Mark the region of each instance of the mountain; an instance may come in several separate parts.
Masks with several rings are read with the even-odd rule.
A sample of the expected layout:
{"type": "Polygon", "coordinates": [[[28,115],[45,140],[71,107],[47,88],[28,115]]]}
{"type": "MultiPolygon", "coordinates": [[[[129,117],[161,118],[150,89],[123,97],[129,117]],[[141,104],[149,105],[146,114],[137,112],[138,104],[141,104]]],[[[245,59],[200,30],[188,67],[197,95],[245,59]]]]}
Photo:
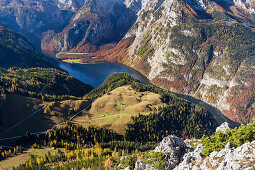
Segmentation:
{"type": "MultiPolygon", "coordinates": [[[[103,48],[87,55],[92,57],[92,61],[86,57],[81,61],[86,62],[100,62],[104,61],[117,62],[127,65],[139,71],[148,77],[152,83],[163,88],[182,94],[188,94],[209,104],[219,109],[227,116],[233,120],[244,123],[252,122],[254,120],[255,104],[255,74],[254,70],[255,64],[254,17],[254,7],[252,1],[194,1],[188,0],[184,1],[174,0],[170,1],[162,0],[156,0],[154,1],[141,1],[141,9],[138,13],[137,20],[122,39],[115,46],[107,48],[103,48]]],[[[81,52],[85,49],[80,48],[81,52]]]]}
{"type": "Polygon", "coordinates": [[[71,19],[68,26],[65,27],[62,32],[56,33],[51,31],[46,34],[42,40],[42,44],[41,48],[44,50],[53,51],[67,51],[71,50],[75,51],[92,52],[96,50],[101,46],[111,43],[115,43],[121,40],[136,20],[137,16],[137,12],[141,9],[141,1],[109,0],[87,0],[84,4],[76,13],[71,19]]]}
{"type": "Polygon", "coordinates": [[[82,6],[86,0],[55,0],[52,2],[57,5],[59,9],[64,10],[72,11],[74,12],[78,10],[78,9],[82,7],[82,6]]]}
{"type": "Polygon", "coordinates": [[[23,36],[3,26],[0,26],[0,130],[1,128],[0,138],[23,135],[28,131],[32,132],[39,131],[44,131],[50,128],[56,124],[62,122],[62,118],[70,114],[73,114],[76,109],[83,108],[87,101],[81,102],[84,104],[79,104],[80,101],[63,101],[68,99],[73,100],[77,100],[92,90],[93,87],[78,80],[73,77],[69,76],[67,72],[63,71],[59,67],[47,60],[45,56],[41,53],[23,36]],[[57,101],[62,101],[59,105],[55,106],[55,114],[50,114],[46,115],[47,111],[45,103],[47,101],[57,101]],[[57,114],[56,109],[64,110],[61,114],[57,114]],[[36,112],[37,116],[33,116],[36,112]],[[21,121],[23,124],[19,125],[21,121]]]}
{"type": "Polygon", "coordinates": [[[56,67],[54,64],[47,60],[46,59],[25,37],[3,26],[0,26],[0,67],[6,67],[4,68],[15,67],[20,67],[24,68],[33,67],[56,67]]]}
{"type": "Polygon", "coordinates": [[[80,6],[82,6],[85,0],[1,0],[0,5],[0,21],[7,26],[17,32],[27,37],[32,43],[38,47],[40,47],[40,43],[43,33],[49,30],[53,30],[57,32],[61,31],[68,23],[71,17],[73,16],[74,12],[78,10],[80,6]]]}
{"type": "Polygon", "coordinates": [[[71,95],[80,97],[84,95],[93,89],[89,84],[85,84],[74,78],[70,76],[65,72],[51,62],[29,42],[26,38],[3,26],[0,26],[0,74],[1,78],[0,82],[0,91],[4,93],[6,92],[11,93],[18,93],[34,97],[39,96],[46,94],[51,95],[71,95]]]}
{"type": "Polygon", "coordinates": [[[133,44],[128,49],[128,53],[122,62],[140,71],[148,77],[154,84],[178,93],[189,94],[210,104],[218,108],[229,117],[234,120],[241,122],[246,123],[254,119],[255,74],[254,69],[255,65],[254,48],[255,44],[254,37],[254,9],[252,3],[248,1],[245,3],[238,1],[158,1],[154,1],[146,8],[141,11],[136,22],[126,35],[125,38],[135,37],[133,44]]]}

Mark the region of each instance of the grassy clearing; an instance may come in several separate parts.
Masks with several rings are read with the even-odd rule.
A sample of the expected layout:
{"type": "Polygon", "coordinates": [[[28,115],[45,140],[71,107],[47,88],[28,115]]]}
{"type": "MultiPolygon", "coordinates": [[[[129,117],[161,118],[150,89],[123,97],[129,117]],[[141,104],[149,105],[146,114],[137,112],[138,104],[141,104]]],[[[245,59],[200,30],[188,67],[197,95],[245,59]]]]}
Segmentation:
{"type": "Polygon", "coordinates": [[[30,155],[28,153],[25,153],[18,155],[14,157],[7,158],[6,160],[0,161],[0,169],[4,170],[8,170],[18,166],[22,163],[25,163],[28,159],[29,161],[30,155]]]}
{"type": "Polygon", "coordinates": [[[80,63],[80,59],[65,59],[67,60],[63,60],[63,62],[72,63],[80,63]]]}
{"type": "MultiPolygon", "coordinates": [[[[46,148],[42,149],[30,149],[26,151],[22,154],[20,154],[16,156],[5,159],[7,160],[0,161],[0,169],[2,170],[6,170],[11,169],[20,165],[21,164],[25,163],[31,156],[31,155],[42,156],[46,155],[49,151],[52,154],[57,151],[50,148],[46,148]]],[[[65,150],[61,148],[60,148],[61,151],[65,150]]]]}
{"type": "MultiPolygon", "coordinates": [[[[57,151],[51,148],[46,148],[42,149],[30,149],[26,151],[27,154],[32,155],[40,156],[44,156],[49,152],[52,154],[54,154],[54,152],[58,152],[57,151]]],[[[65,151],[64,150],[63,148],[57,148],[60,149],[61,151],[65,151]]]]}
{"type": "MultiPolygon", "coordinates": [[[[42,101],[33,98],[17,95],[7,95],[7,97],[3,104],[0,108],[0,115],[1,125],[0,123],[1,132],[3,133],[11,127],[19,122],[23,119],[42,107],[42,101]]],[[[22,135],[26,134],[27,131],[32,132],[43,131],[49,128],[53,124],[54,124],[50,118],[44,115],[43,116],[43,111],[41,111],[36,114],[19,125],[15,127],[6,133],[1,135],[1,138],[5,137],[9,137],[18,135],[22,135]]]]}
{"type": "MultiPolygon", "coordinates": [[[[73,115],[85,108],[90,104],[90,101],[84,100],[69,100],[52,102],[48,102],[44,103],[40,100],[28,97],[17,95],[7,95],[7,97],[3,104],[0,107],[0,128],[1,132],[0,134],[0,138],[11,137],[15,136],[24,135],[28,132],[41,132],[53,127],[55,125],[61,123],[65,120],[69,118],[73,115]],[[21,123],[20,124],[4,134],[3,133],[25,118],[27,117],[37,110],[41,108],[46,105],[46,107],[42,110],[26,120],[21,123]]],[[[11,141],[6,141],[6,143],[2,142],[0,144],[7,145],[11,141]]]]}
{"type": "Polygon", "coordinates": [[[137,92],[130,87],[132,86],[123,86],[118,88],[117,88],[94,101],[90,110],[90,111],[83,115],[78,117],[73,121],[75,121],[85,126],[93,125],[110,128],[120,134],[124,134],[127,122],[128,124],[131,120],[131,116],[135,116],[139,114],[147,115],[152,112],[157,112],[158,107],[167,105],[161,101],[161,96],[157,94],[150,92],[137,92]]]}

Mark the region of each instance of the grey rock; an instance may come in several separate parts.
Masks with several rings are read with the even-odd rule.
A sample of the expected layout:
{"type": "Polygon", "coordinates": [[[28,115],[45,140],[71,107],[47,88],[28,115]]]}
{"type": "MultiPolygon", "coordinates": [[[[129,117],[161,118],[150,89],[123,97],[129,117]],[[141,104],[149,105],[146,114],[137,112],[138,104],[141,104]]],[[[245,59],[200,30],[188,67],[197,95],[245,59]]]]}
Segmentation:
{"type": "MultiPolygon", "coordinates": [[[[174,135],[170,135],[162,140],[162,142],[153,150],[156,152],[162,152],[164,158],[166,162],[166,168],[164,169],[185,170],[212,169],[223,170],[227,170],[231,169],[235,170],[244,169],[250,170],[255,168],[255,141],[246,143],[237,148],[234,148],[232,143],[226,143],[225,148],[220,151],[215,151],[211,153],[208,157],[204,158],[202,157],[202,153],[204,146],[203,144],[199,144],[195,150],[186,146],[182,139],[174,135]]],[[[143,170],[151,170],[155,169],[150,166],[151,165],[147,165],[141,160],[136,163],[136,170],[140,169],[143,170]]]]}
{"type": "Polygon", "coordinates": [[[129,166],[124,169],[125,170],[131,170],[133,169],[129,166]]]}
{"type": "MultiPolygon", "coordinates": [[[[183,159],[183,155],[184,157],[185,153],[189,152],[194,149],[192,148],[187,147],[184,141],[180,138],[174,135],[171,135],[166,137],[160,142],[159,146],[156,147],[153,152],[162,152],[162,155],[166,163],[166,168],[164,169],[174,169],[183,159]]],[[[150,170],[155,169],[152,167],[144,163],[143,160],[139,160],[141,161],[137,161],[135,167],[136,170],[140,169],[143,170],[150,170]]]]}
{"type": "Polygon", "coordinates": [[[153,168],[153,167],[149,165],[144,163],[143,160],[138,160],[140,161],[137,161],[135,165],[135,169],[133,170],[153,170],[156,168],[153,168]]]}
{"type": "Polygon", "coordinates": [[[174,135],[170,135],[170,136],[164,138],[159,145],[159,146],[156,147],[154,151],[157,152],[162,152],[164,157],[166,161],[166,169],[172,169],[182,161],[184,155],[190,148],[187,147],[184,141],[180,138],[174,135]]]}
{"type": "Polygon", "coordinates": [[[223,123],[218,127],[216,128],[216,132],[221,130],[224,134],[228,128],[230,130],[231,129],[229,123],[225,122],[223,123]]]}
{"type": "Polygon", "coordinates": [[[190,169],[196,169],[199,167],[193,166],[192,161],[195,162],[193,161],[197,162],[201,160],[202,158],[202,151],[204,147],[204,145],[203,144],[199,144],[196,149],[192,152],[190,152],[186,153],[183,157],[183,161],[176,167],[175,166],[175,170],[190,169]]]}
{"type": "Polygon", "coordinates": [[[197,169],[198,166],[201,169],[212,169],[223,170],[227,170],[231,169],[236,170],[247,168],[248,169],[254,168],[255,160],[255,141],[251,142],[248,142],[237,148],[234,148],[232,143],[230,143],[230,142],[226,144],[225,148],[220,151],[216,151],[212,152],[209,156],[204,159],[203,160],[202,155],[203,145],[198,145],[198,147],[192,152],[187,153],[183,156],[183,160],[176,168],[175,166],[175,170],[190,169],[197,169]]]}
{"type": "Polygon", "coordinates": [[[233,148],[233,144],[230,142],[228,142],[225,146],[225,150],[228,150],[233,148]]]}

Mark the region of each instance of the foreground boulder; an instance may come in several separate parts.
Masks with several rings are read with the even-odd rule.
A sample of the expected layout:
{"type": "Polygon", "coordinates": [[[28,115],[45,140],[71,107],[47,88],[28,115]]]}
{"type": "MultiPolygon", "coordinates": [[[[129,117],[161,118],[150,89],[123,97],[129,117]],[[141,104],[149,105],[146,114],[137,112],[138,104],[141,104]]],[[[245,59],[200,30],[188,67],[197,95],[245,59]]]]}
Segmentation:
{"type": "Polygon", "coordinates": [[[197,166],[192,163],[194,162],[198,162],[202,160],[202,151],[204,147],[204,145],[203,144],[199,144],[195,150],[191,152],[187,153],[183,156],[183,160],[176,168],[175,166],[175,170],[190,169],[194,168],[198,168],[197,166]]]}
{"type": "MultiPolygon", "coordinates": [[[[195,149],[188,147],[187,147],[184,141],[180,138],[174,135],[171,135],[166,137],[160,142],[159,146],[156,147],[153,152],[160,152],[162,153],[162,157],[165,162],[165,169],[172,169],[178,165],[183,159],[183,156],[187,153],[195,149]]],[[[154,169],[152,165],[145,164],[146,160],[141,160],[137,162],[136,163],[135,169],[138,170],[147,170],[154,169]]]]}

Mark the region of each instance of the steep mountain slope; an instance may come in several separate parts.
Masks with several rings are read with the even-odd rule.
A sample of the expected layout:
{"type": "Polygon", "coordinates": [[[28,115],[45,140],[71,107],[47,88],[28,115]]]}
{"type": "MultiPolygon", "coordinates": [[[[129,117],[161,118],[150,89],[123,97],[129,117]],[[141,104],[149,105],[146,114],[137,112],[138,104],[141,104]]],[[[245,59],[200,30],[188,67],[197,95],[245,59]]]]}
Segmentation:
{"type": "Polygon", "coordinates": [[[82,6],[86,0],[54,0],[54,3],[58,5],[57,6],[59,7],[59,9],[64,10],[75,11],[73,12],[77,11],[81,6],[82,8],[82,6]]]}
{"type": "Polygon", "coordinates": [[[53,30],[57,32],[61,31],[68,23],[74,12],[78,10],[81,5],[83,5],[85,0],[0,0],[0,21],[7,26],[15,31],[24,35],[34,44],[40,48],[40,40],[42,36],[42,33],[49,30],[53,30]]]}
{"type": "MultiPolygon", "coordinates": [[[[48,111],[43,112],[43,108],[47,108],[44,102],[50,100],[59,100],[72,99],[72,100],[80,98],[92,90],[93,87],[78,80],[68,75],[68,73],[60,69],[55,65],[49,61],[39,52],[35,48],[26,38],[5,27],[0,26],[0,128],[1,130],[0,137],[9,137],[17,135],[24,135],[28,131],[32,132],[39,131],[44,131],[58,123],[62,122],[63,115],[59,114],[49,115],[44,115],[48,111]]],[[[63,110],[67,111],[73,105],[68,106],[59,104],[59,107],[64,106],[63,110]]],[[[77,103],[77,100],[72,103],[77,103]]],[[[72,115],[74,112],[70,112],[72,115]]]]}
{"type": "Polygon", "coordinates": [[[191,95],[208,103],[218,108],[230,118],[237,121],[245,123],[254,120],[255,92],[255,54],[254,11],[253,2],[249,1],[245,2],[239,1],[202,1],[156,0],[154,1],[142,1],[144,7],[138,14],[138,19],[119,44],[110,50],[104,50],[91,54],[92,57],[97,57],[94,61],[115,61],[123,63],[136,69],[145,75],[156,85],[179,93],[191,95]],[[128,48],[125,44],[132,44],[128,48]]]}
{"type": "Polygon", "coordinates": [[[87,0],[83,6],[72,18],[69,25],[60,33],[56,34],[52,32],[48,32],[42,41],[42,49],[50,51],[64,51],[73,49],[74,51],[78,49],[79,51],[88,52],[94,51],[101,45],[109,43],[118,42],[126,33],[133,24],[137,17],[137,13],[141,8],[141,1],[109,0],[87,0]]]}
{"type": "Polygon", "coordinates": [[[4,68],[15,67],[57,67],[46,59],[45,56],[44,56],[36,50],[34,46],[24,37],[7,28],[3,26],[0,26],[0,67],[6,67],[4,68]]]}

